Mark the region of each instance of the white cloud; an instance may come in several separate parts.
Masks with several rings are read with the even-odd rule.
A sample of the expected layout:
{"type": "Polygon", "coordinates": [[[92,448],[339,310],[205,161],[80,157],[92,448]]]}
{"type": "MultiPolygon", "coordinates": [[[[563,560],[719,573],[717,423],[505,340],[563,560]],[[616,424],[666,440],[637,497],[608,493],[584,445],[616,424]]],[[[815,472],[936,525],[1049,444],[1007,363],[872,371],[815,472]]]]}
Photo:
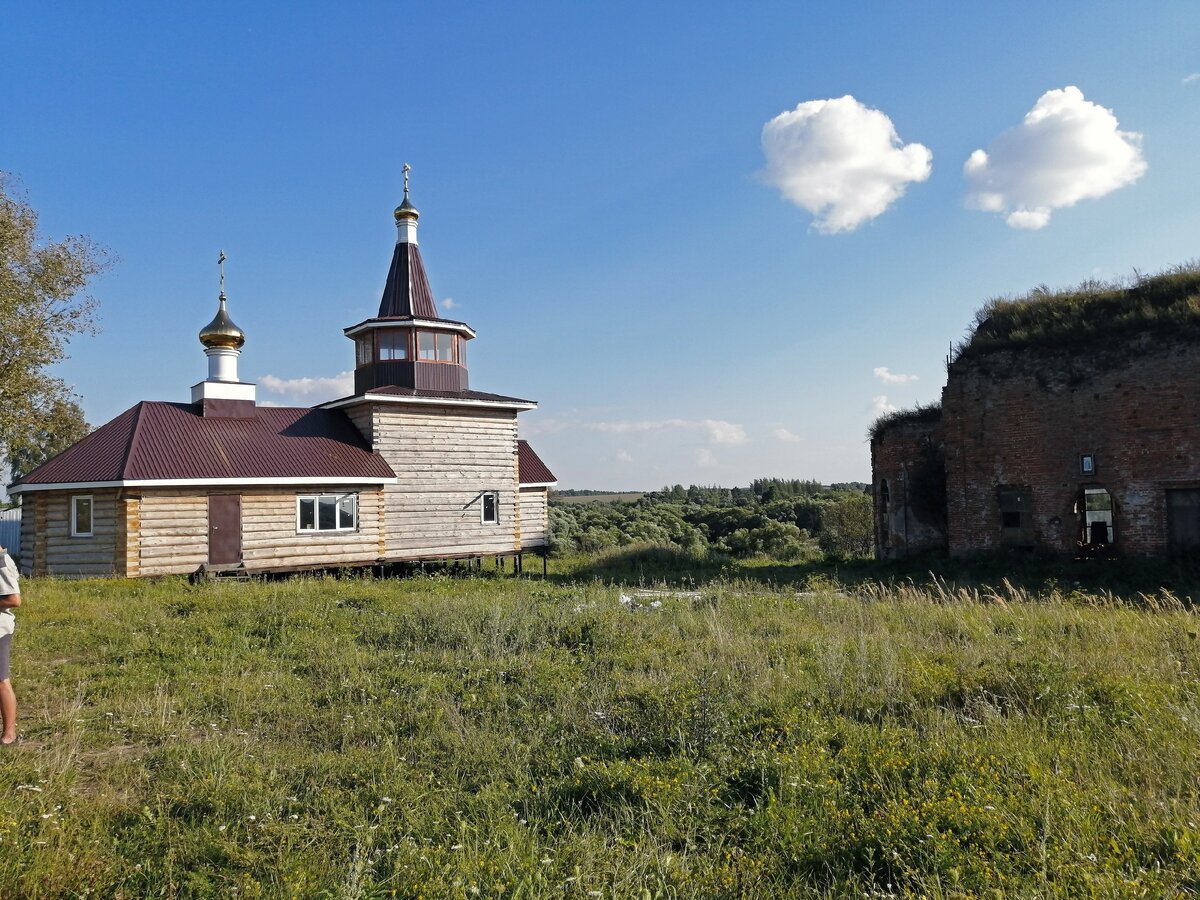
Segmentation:
{"type": "Polygon", "coordinates": [[[521,436],[528,437],[559,433],[573,430],[578,427],[576,422],[569,420],[543,416],[539,413],[528,414],[528,421],[522,421],[520,425],[521,436]]]}
{"type": "Polygon", "coordinates": [[[892,384],[899,384],[919,380],[918,376],[914,375],[891,373],[887,367],[875,367],[873,370],[874,376],[878,378],[885,383],[892,384]]]}
{"type": "Polygon", "coordinates": [[[908,183],[925,181],[930,175],[932,152],[918,142],[903,145],[890,118],[881,111],[866,106],[849,94],[842,98],[802,102],[793,110],[782,113],[764,125],[761,140],[767,163],[765,179],[780,190],[785,198],[815,215],[815,228],[824,233],[851,231],[879,215],[904,194],[908,183]]]}
{"type": "Polygon", "coordinates": [[[701,420],[667,419],[630,422],[601,422],[584,424],[584,428],[595,431],[620,434],[639,433],[679,429],[704,431],[711,442],[719,444],[742,444],[748,441],[743,425],[717,420],[707,419],[701,420]]]}
{"type": "Polygon", "coordinates": [[[1051,216],[1051,208],[1043,206],[1031,210],[1019,209],[1012,212],[1006,217],[1006,222],[1010,227],[1027,230],[1039,230],[1049,223],[1051,216]]]}
{"type": "Polygon", "coordinates": [[[261,388],[269,393],[278,395],[299,405],[310,405],[347,396],[353,393],[354,376],[351,370],[332,377],[282,379],[269,374],[262,376],[258,382],[261,388]]]}
{"type": "Polygon", "coordinates": [[[454,299],[450,297],[447,297],[442,300],[442,307],[446,310],[451,310],[455,309],[458,305],[454,299]]]}
{"type": "Polygon", "coordinates": [[[1076,86],[1045,92],[1019,125],[1005,132],[994,140],[987,151],[976,149],[963,166],[969,189],[965,204],[970,208],[1005,214],[1007,223],[1014,228],[1039,229],[1048,224],[1054,209],[1073,206],[1081,200],[1098,198],[1140,179],[1148,167],[1141,153],[1141,133],[1122,131],[1112,111],[1087,100],[1076,86]]]}
{"type": "Polygon", "coordinates": [[[774,429],[772,433],[774,437],[780,441],[787,443],[799,443],[804,442],[805,438],[792,432],[785,428],[780,427],[774,429]]]}
{"type": "Polygon", "coordinates": [[[897,408],[894,404],[890,403],[886,395],[879,395],[872,398],[872,411],[875,416],[882,415],[886,413],[895,411],[897,408]]]}
{"type": "Polygon", "coordinates": [[[1184,77],[1181,82],[1184,86],[1199,82],[1200,82],[1200,72],[1195,72],[1184,77]]]}
{"type": "Polygon", "coordinates": [[[624,449],[618,449],[616,455],[616,461],[624,463],[632,463],[634,460],[631,454],[630,454],[624,449]]]}
{"type": "Polygon", "coordinates": [[[694,457],[697,466],[701,468],[711,468],[715,466],[717,461],[713,454],[706,448],[700,448],[695,451],[694,457]]]}

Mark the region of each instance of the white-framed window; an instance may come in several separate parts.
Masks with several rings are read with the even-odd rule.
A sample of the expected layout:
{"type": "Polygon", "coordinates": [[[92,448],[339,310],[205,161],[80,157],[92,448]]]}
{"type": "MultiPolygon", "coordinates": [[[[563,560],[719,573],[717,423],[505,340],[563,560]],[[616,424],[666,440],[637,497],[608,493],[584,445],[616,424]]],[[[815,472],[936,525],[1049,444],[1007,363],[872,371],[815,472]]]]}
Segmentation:
{"type": "Polygon", "coordinates": [[[499,496],[498,492],[490,491],[484,492],[481,496],[481,524],[498,524],[499,520],[499,496]]]}
{"type": "Polygon", "coordinates": [[[296,508],[297,522],[296,529],[298,533],[337,531],[355,531],[358,527],[357,504],[357,493],[338,494],[298,495],[296,508]]]}
{"type": "Polygon", "coordinates": [[[93,495],[73,495],[70,500],[71,506],[71,537],[93,537],[93,495]]]}

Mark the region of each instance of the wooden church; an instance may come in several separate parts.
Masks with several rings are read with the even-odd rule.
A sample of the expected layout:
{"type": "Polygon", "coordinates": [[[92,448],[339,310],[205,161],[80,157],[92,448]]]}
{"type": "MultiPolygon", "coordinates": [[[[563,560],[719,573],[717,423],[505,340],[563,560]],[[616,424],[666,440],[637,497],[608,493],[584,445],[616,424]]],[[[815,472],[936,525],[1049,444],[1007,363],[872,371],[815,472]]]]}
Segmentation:
{"type": "Polygon", "coordinates": [[[518,439],[517,414],[537,407],[532,401],[470,389],[465,345],[477,335],[467,324],[438,316],[417,242],[418,212],[410,202],[406,178],[404,201],[394,212],[398,237],[377,315],[344,330],[355,346],[354,395],[308,409],[257,405],[255,384],[239,381],[236,367],[246,337],[230,318],[223,288],[216,317],[198,335],[208,358],[208,378],[192,388],[191,403],[142,401],[8,487],[22,503],[21,567],[27,574],[72,577],[114,575],[131,577],[237,571],[261,573],[367,566],[436,559],[520,558],[525,551],[544,553],[548,542],[548,493],[556,479],[527,443],[518,439]]]}

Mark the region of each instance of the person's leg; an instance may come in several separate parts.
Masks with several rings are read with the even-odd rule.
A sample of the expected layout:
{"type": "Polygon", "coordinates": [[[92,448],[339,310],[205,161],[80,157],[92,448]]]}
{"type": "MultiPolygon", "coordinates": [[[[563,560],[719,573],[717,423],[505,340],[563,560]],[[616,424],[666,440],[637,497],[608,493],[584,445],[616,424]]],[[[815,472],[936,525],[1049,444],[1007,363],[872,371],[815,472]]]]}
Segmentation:
{"type": "Polygon", "coordinates": [[[16,738],[16,719],[17,711],[16,698],[10,680],[10,653],[12,638],[11,633],[0,637],[0,721],[4,727],[0,735],[0,744],[11,744],[16,738]]]}
{"type": "Polygon", "coordinates": [[[4,679],[0,684],[0,717],[3,721],[3,732],[0,736],[0,744],[12,744],[16,739],[16,725],[17,707],[15,693],[12,687],[10,679],[4,679]]]}

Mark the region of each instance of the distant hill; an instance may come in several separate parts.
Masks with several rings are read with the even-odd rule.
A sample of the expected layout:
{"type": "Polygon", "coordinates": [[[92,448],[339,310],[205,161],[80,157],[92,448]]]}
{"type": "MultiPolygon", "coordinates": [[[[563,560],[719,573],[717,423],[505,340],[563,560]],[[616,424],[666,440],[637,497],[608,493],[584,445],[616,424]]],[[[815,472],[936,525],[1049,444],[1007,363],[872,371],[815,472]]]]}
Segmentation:
{"type": "Polygon", "coordinates": [[[595,502],[614,503],[632,503],[644,497],[644,492],[619,492],[582,489],[578,490],[551,491],[551,499],[561,502],[578,504],[595,502]]]}

